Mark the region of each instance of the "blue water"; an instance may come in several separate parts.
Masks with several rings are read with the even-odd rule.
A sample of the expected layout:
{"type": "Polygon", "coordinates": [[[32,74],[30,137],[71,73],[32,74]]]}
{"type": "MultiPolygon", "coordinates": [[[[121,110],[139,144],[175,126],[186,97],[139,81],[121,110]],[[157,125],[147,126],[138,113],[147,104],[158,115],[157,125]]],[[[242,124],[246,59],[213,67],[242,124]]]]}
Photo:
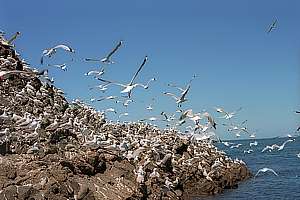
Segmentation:
{"type": "Polygon", "coordinates": [[[240,183],[238,188],[236,189],[225,190],[224,193],[209,197],[201,198],[195,198],[195,200],[205,199],[206,200],[242,199],[268,199],[273,200],[277,199],[284,200],[300,200],[300,159],[296,156],[300,151],[300,137],[297,137],[294,142],[287,143],[282,151],[277,151],[277,150],[270,152],[266,151],[262,153],[261,150],[267,145],[278,144],[280,145],[289,138],[258,139],[257,138],[258,145],[250,147],[255,151],[249,154],[244,154],[243,150],[248,150],[250,141],[255,141],[252,140],[231,141],[236,144],[241,142],[242,146],[232,149],[222,144],[216,144],[217,148],[224,150],[230,157],[242,159],[247,165],[254,175],[260,168],[266,167],[274,169],[278,174],[280,176],[276,176],[270,172],[261,173],[256,177],[240,183]]]}

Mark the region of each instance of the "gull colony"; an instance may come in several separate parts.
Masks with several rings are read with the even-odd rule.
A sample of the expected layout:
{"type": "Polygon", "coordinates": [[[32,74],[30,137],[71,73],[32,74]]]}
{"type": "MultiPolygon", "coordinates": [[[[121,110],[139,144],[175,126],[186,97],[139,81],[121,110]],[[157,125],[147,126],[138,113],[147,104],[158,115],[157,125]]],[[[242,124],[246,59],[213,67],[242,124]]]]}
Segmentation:
{"type": "MultiPolygon", "coordinates": [[[[167,197],[171,199],[186,199],[191,195],[216,194],[227,188],[234,188],[239,181],[249,178],[251,174],[242,160],[229,158],[226,153],[217,149],[211,142],[215,139],[232,148],[239,148],[240,144],[234,144],[222,141],[215,133],[218,124],[210,113],[206,111],[194,113],[192,109],[183,110],[179,109],[174,113],[169,114],[161,110],[160,115],[133,122],[118,122],[108,121],[105,115],[109,112],[117,114],[116,108],[109,108],[98,111],[78,99],[68,102],[64,96],[64,92],[53,85],[54,81],[48,75],[49,69],[39,70],[31,68],[28,63],[21,59],[14,49],[13,43],[21,33],[17,32],[11,39],[6,40],[0,34],[0,90],[1,94],[0,117],[0,155],[13,155],[12,157],[0,156],[1,163],[9,164],[16,173],[27,170],[31,177],[39,177],[28,182],[24,179],[15,184],[15,188],[27,186],[40,195],[49,199],[53,194],[45,190],[55,182],[60,186],[64,185],[68,188],[63,195],[76,199],[81,199],[88,195],[93,195],[96,199],[155,198],[167,197]],[[52,169],[64,173],[74,173],[70,180],[62,179],[58,176],[54,177],[47,172],[52,169]],[[162,121],[167,128],[161,129],[144,121],[162,121]],[[41,159],[45,164],[33,164],[24,168],[25,163],[41,159]],[[186,127],[184,132],[180,131],[181,126],[188,120],[192,125],[186,127]],[[38,173],[32,171],[33,166],[38,173]]],[[[97,70],[86,72],[85,76],[90,76],[103,83],[89,88],[97,88],[105,92],[111,85],[122,86],[121,94],[126,93],[125,97],[113,95],[99,98],[91,98],[92,103],[113,100],[117,103],[121,102],[125,108],[136,100],[132,98],[133,88],[140,87],[148,91],[150,82],[157,80],[152,77],[147,84],[135,83],[136,79],[148,61],[148,56],[145,57],[128,84],[124,84],[102,78],[106,65],[116,63],[110,59],[122,46],[124,42],[120,41],[115,48],[104,57],[99,59],[85,58],[86,62],[95,61],[100,62],[104,67],[97,70]]],[[[237,126],[233,120],[241,109],[231,112],[226,111],[222,107],[217,107],[216,112],[223,115],[218,118],[226,121],[223,125],[228,128],[228,132],[232,132],[238,137],[243,133],[248,134],[250,138],[256,137],[254,133],[250,133],[245,125],[246,120],[237,126]]],[[[71,53],[75,55],[74,49],[68,45],[58,44],[53,47],[43,50],[40,64],[44,66],[44,58],[52,59],[56,53],[71,53]]],[[[162,93],[173,98],[178,108],[188,101],[186,97],[191,89],[191,80],[184,89],[172,84],[167,85],[177,89],[181,92],[178,96],[169,92],[162,93]]],[[[0,197],[6,199],[10,188],[0,185],[0,197]]],[[[67,64],[47,64],[48,67],[57,67],[67,74],[67,64]]],[[[153,101],[146,109],[152,112],[154,105],[153,101]]],[[[256,141],[249,144],[250,147],[258,145],[256,141]]],[[[288,141],[277,148],[281,150],[289,141],[288,141]]],[[[130,113],[119,113],[119,118],[130,113]]],[[[267,171],[263,169],[256,174],[267,171]]],[[[246,153],[252,153],[249,149],[246,153]]]]}

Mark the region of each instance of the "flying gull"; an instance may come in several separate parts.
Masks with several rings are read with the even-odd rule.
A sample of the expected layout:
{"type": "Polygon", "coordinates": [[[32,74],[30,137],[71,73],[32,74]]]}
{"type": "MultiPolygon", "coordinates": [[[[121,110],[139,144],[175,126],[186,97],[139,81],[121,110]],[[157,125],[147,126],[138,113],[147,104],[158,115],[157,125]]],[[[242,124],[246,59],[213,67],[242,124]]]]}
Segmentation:
{"type": "Polygon", "coordinates": [[[99,61],[107,64],[111,64],[115,63],[111,60],[110,59],[113,54],[120,48],[123,43],[122,39],[111,52],[105,57],[101,59],[98,59],[86,58],[85,61],[96,61],[100,62],[99,61]]]}
{"type": "Polygon", "coordinates": [[[64,44],[60,44],[55,46],[54,47],[43,50],[41,60],[40,59],[41,64],[43,64],[43,60],[44,56],[48,56],[49,58],[57,52],[57,49],[62,49],[66,51],[74,53],[75,52],[74,49],[71,48],[71,47],[64,44]]]}
{"type": "Polygon", "coordinates": [[[273,31],[273,29],[277,28],[277,19],[275,19],[269,27],[267,33],[269,33],[273,31]]]}
{"type": "Polygon", "coordinates": [[[185,97],[187,94],[190,88],[190,82],[186,87],[185,89],[179,87],[173,86],[175,85],[168,84],[168,86],[175,87],[181,91],[181,92],[180,96],[176,96],[175,94],[168,92],[164,92],[163,94],[170,96],[175,99],[178,107],[180,107],[183,102],[187,101],[187,99],[185,97]]]}
{"type": "Polygon", "coordinates": [[[243,108],[241,107],[235,111],[233,112],[228,112],[224,110],[224,109],[220,107],[217,107],[215,108],[218,113],[220,113],[225,114],[221,117],[219,118],[226,118],[224,119],[229,120],[235,116],[237,112],[241,110],[243,108]]]}
{"type": "Polygon", "coordinates": [[[269,171],[273,173],[274,175],[278,176],[278,175],[273,169],[269,168],[261,168],[263,169],[259,169],[257,173],[256,173],[254,177],[255,177],[261,172],[265,173],[265,172],[269,171]]]}
{"type": "Polygon", "coordinates": [[[12,37],[13,38],[9,39],[7,43],[10,45],[11,45],[14,40],[21,34],[20,32],[16,32],[12,37]]]}
{"type": "Polygon", "coordinates": [[[156,80],[155,78],[150,79],[146,85],[145,85],[138,83],[134,83],[135,80],[137,76],[145,64],[148,59],[148,58],[146,55],[142,63],[134,75],[131,80],[128,84],[123,84],[112,81],[110,81],[99,78],[97,79],[108,84],[112,84],[120,86],[124,88],[120,93],[126,93],[128,94],[128,98],[132,97],[131,96],[132,91],[135,87],[139,86],[145,88],[143,89],[148,89],[149,85],[149,83],[156,80]]]}

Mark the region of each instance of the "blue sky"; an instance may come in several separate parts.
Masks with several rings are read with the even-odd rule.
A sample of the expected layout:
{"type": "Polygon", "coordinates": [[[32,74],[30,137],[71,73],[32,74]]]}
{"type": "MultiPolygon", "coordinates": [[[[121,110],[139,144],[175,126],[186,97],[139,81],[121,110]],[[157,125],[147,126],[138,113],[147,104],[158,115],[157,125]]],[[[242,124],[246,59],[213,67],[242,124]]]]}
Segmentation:
{"type": "MultiPolygon", "coordinates": [[[[18,52],[34,67],[41,69],[46,66],[40,66],[39,62],[42,50],[60,43],[70,44],[77,53],[73,56],[59,52],[56,57],[46,62],[51,64],[60,63],[73,57],[75,61],[70,63],[68,72],[63,72],[51,67],[50,74],[57,80],[55,84],[66,92],[69,99],[79,98],[88,101],[89,98],[102,96],[102,93],[88,90],[89,85],[98,85],[97,81],[82,74],[100,66],[95,63],[86,63],[81,60],[86,57],[103,57],[120,39],[124,40],[124,45],[114,57],[115,64],[108,67],[104,78],[111,80],[118,80],[125,83],[129,81],[146,54],[150,58],[137,80],[142,83],[153,77],[158,79],[148,91],[137,89],[134,93],[134,103],[128,109],[128,120],[159,115],[160,111],[174,112],[176,106],[172,99],[161,94],[165,91],[175,92],[172,88],[167,88],[167,82],[185,86],[194,73],[200,76],[193,83],[188,98],[183,108],[193,108],[196,112],[204,109],[212,113],[215,117],[220,116],[213,110],[213,106],[221,106],[230,111],[243,107],[236,120],[241,121],[248,119],[248,129],[253,131],[258,129],[257,137],[265,137],[282,136],[293,132],[300,121],[294,110],[300,109],[300,28],[299,24],[300,14],[300,2],[296,0],[284,1],[237,0],[219,1],[160,1],[156,0],[148,1],[135,0],[127,1],[39,1],[2,1],[0,11],[0,29],[6,30],[8,37],[19,30],[22,34],[16,42],[18,52]],[[269,34],[265,31],[275,18],[278,18],[278,28],[269,34]],[[155,96],[154,109],[151,114],[145,108],[155,96]]],[[[97,102],[92,105],[101,110],[115,105],[111,102],[97,102]]],[[[220,128],[217,132],[222,138],[232,138],[234,137],[220,128]]],[[[114,87],[104,95],[119,95],[120,88],[114,87]]],[[[126,112],[124,108],[118,107],[120,112],[126,112]]]]}

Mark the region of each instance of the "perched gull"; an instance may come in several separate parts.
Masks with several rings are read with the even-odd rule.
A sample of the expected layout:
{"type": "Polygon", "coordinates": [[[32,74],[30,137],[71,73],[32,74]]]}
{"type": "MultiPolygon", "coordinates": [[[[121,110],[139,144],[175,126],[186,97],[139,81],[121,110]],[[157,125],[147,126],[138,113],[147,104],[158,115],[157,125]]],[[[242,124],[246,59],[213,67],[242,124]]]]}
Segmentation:
{"type": "Polygon", "coordinates": [[[48,56],[49,58],[56,53],[57,49],[62,49],[66,51],[74,53],[75,52],[73,48],[72,50],[72,48],[68,46],[63,44],[61,44],[54,46],[54,47],[43,50],[41,60],[40,59],[41,64],[43,64],[43,60],[44,56],[48,56]]]}
{"type": "Polygon", "coordinates": [[[113,50],[105,57],[101,59],[96,59],[86,58],[85,61],[100,61],[104,63],[111,64],[115,63],[114,62],[110,60],[111,56],[120,48],[123,43],[122,39],[113,50]]]}
{"type": "Polygon", "coordinates": [[[146,55],[142,63],[134,75],[131,80],[128,84],[123,84],[111,81],[106,80],[99,78],[97,79],[108,84],[112,84],[120,86],[124,88],[120,93],[126,93],[128,94],[128,98],[132,97],[131,96],[132,91],[135,87],[139,86],[145,88],[143,89],[148,89],[149,85],[151,81],[155,81],[156,79],[154,78],[150,79],[146,85],[141,84],[137,83],[134,83],[135,80],[137,76],[145,64],[148,59],[148,58],[146,55]]]}
{"type": "Polygon", "coordinates": [[[278,176],[278,175],[273,169],[269,168],[261,168],[263,169],[259,169],[257,173],[256,173],[254,177],[256,177],[260,172],[264,172],[264,173],[268,171],[271,171],[274,175],[278,176]]]}
{"type": "Polygon", "coordinates": [[[273,31],[273,29],[277,28],[277,19],[275,19],[269,27],[267,33],[271,33],[269,32],[273,31]]]}

